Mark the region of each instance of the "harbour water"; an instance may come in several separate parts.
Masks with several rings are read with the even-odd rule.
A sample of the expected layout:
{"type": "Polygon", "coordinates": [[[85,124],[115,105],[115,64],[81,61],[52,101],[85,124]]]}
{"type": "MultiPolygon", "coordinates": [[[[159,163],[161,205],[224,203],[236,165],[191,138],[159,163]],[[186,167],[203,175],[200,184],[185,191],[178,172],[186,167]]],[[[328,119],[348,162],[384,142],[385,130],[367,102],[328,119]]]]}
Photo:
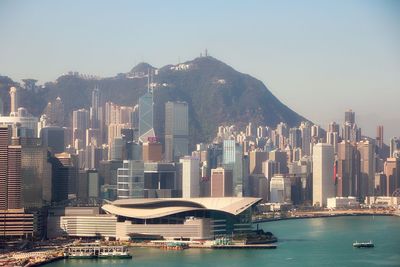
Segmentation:
{"type": "Polygon", "coordinates": [[[208,267],[215,266],[306,266],[322,266],[326,267],[333,266],[400,266],[400,217],[380,216],[354,216],[350,217],[340,217],[307,219],[289,220],[260,223],[259,227],[272,232],[279,238],[278,248],[274,250],[222,250],[200,249],[189,249],[181,251],[169,251],[152,248],[135,248],[131,250],[134,258],[125,260],[93,259],[85,259],[63,260],[45,265],[51,267],[69,267],[76,266],[83,267],[106,266],[179,266],[204,266],[208,267]],[[352,243],[356,241],[370,241],[374,242],[376,248],[368,249],[361,249],[353,248],[352,243]]]}

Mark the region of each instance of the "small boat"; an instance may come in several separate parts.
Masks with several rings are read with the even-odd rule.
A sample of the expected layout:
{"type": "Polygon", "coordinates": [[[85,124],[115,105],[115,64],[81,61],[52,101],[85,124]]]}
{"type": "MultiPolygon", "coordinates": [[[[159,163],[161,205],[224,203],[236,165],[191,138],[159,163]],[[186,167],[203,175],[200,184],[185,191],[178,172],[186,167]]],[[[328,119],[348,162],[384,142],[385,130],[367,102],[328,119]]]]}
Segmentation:
{"type": "Polygon", "coordinates": [[[353,247],[358,248],[373,248],[374,246],[375,245],[371,242],[373,241],[365,242],[357,242],[357,241],[353,243],[353,247]]]}

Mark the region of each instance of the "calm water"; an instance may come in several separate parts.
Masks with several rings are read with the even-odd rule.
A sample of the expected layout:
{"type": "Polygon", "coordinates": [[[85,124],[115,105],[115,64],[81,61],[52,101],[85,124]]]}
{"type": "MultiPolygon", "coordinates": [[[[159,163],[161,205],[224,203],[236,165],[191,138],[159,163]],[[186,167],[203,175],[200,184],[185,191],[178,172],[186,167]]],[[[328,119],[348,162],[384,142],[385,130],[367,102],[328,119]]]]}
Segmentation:
{"type": "Polygon", "coordinates": [[[82,267],[105,266],[201,266],[209,267],[218,266],[249,266],[253,267],[266,266],[382,266],[400,266],[400,217],[371,217],[342,217],[309,219],[291,220],[263,223],[258,226],[274,233],[279,239],[278,248],[274,250],[220,250],[190,249],[183,251],[166,251],[158,249],[136,248],[132,250],[133,260],[65,260],[46,265],[50,267],[68,267],[77,266],[82,267]],[[367,241],[371,239],[375,244],[375,248],[369,249],[356,249],[352,247],[353,241],[367,241]]]}

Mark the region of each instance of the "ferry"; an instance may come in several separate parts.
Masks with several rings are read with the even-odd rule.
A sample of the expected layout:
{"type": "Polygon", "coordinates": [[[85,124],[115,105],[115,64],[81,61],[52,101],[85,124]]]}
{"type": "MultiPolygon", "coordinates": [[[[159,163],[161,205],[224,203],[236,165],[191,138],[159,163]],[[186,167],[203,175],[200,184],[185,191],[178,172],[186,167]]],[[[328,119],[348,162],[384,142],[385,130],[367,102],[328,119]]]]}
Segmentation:
{"type": "Polygon", "coordinates": [[[97,243],[88,243],[82,244],[67,247],[65,251],[65,256],[72,259],[77,258],[81,259],[102,258],[132,258],[132,256],[130,255],[126,246],[111,246],[101,245],[97,243]]]}
{"type": "Polygon", "coordinates": [[[374,246],[375,245],[371,242],[373,241],[365,242],[357,242],[357,241],[353,243],[353,247],[358,248],[373,248],[374,246]]]}

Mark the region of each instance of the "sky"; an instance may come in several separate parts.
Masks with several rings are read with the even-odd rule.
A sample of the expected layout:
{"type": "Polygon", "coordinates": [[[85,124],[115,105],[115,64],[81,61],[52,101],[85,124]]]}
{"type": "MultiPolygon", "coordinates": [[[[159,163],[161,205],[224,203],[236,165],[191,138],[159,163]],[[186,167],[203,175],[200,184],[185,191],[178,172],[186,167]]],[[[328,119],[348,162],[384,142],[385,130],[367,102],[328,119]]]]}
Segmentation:
{"type": "Polygon", "coordinates": [[[355,110],[357,123],[363,130],[363,134],[376,137],[376,125],[383,125],[385,140],[400,134],[400,1],[371,0],[255,1],[217,0],[195,1],[173,0],[169,1],[155,0],[151,1],[51,0],[22,1],[17,0],[0,0],[0,73],[18,81],[24,78],[36,78],[41,83],[54,80],[65,72],[72,71],[106,77],[127,71],[140,62],[145,61],[156,67],[192,60],[207,48],[210,55],[230,65],[239,71],[250,74],[263,82],[274,95],[290,108],[324,128],[332,121],[343,123],[345,109],[355,110]]]}

